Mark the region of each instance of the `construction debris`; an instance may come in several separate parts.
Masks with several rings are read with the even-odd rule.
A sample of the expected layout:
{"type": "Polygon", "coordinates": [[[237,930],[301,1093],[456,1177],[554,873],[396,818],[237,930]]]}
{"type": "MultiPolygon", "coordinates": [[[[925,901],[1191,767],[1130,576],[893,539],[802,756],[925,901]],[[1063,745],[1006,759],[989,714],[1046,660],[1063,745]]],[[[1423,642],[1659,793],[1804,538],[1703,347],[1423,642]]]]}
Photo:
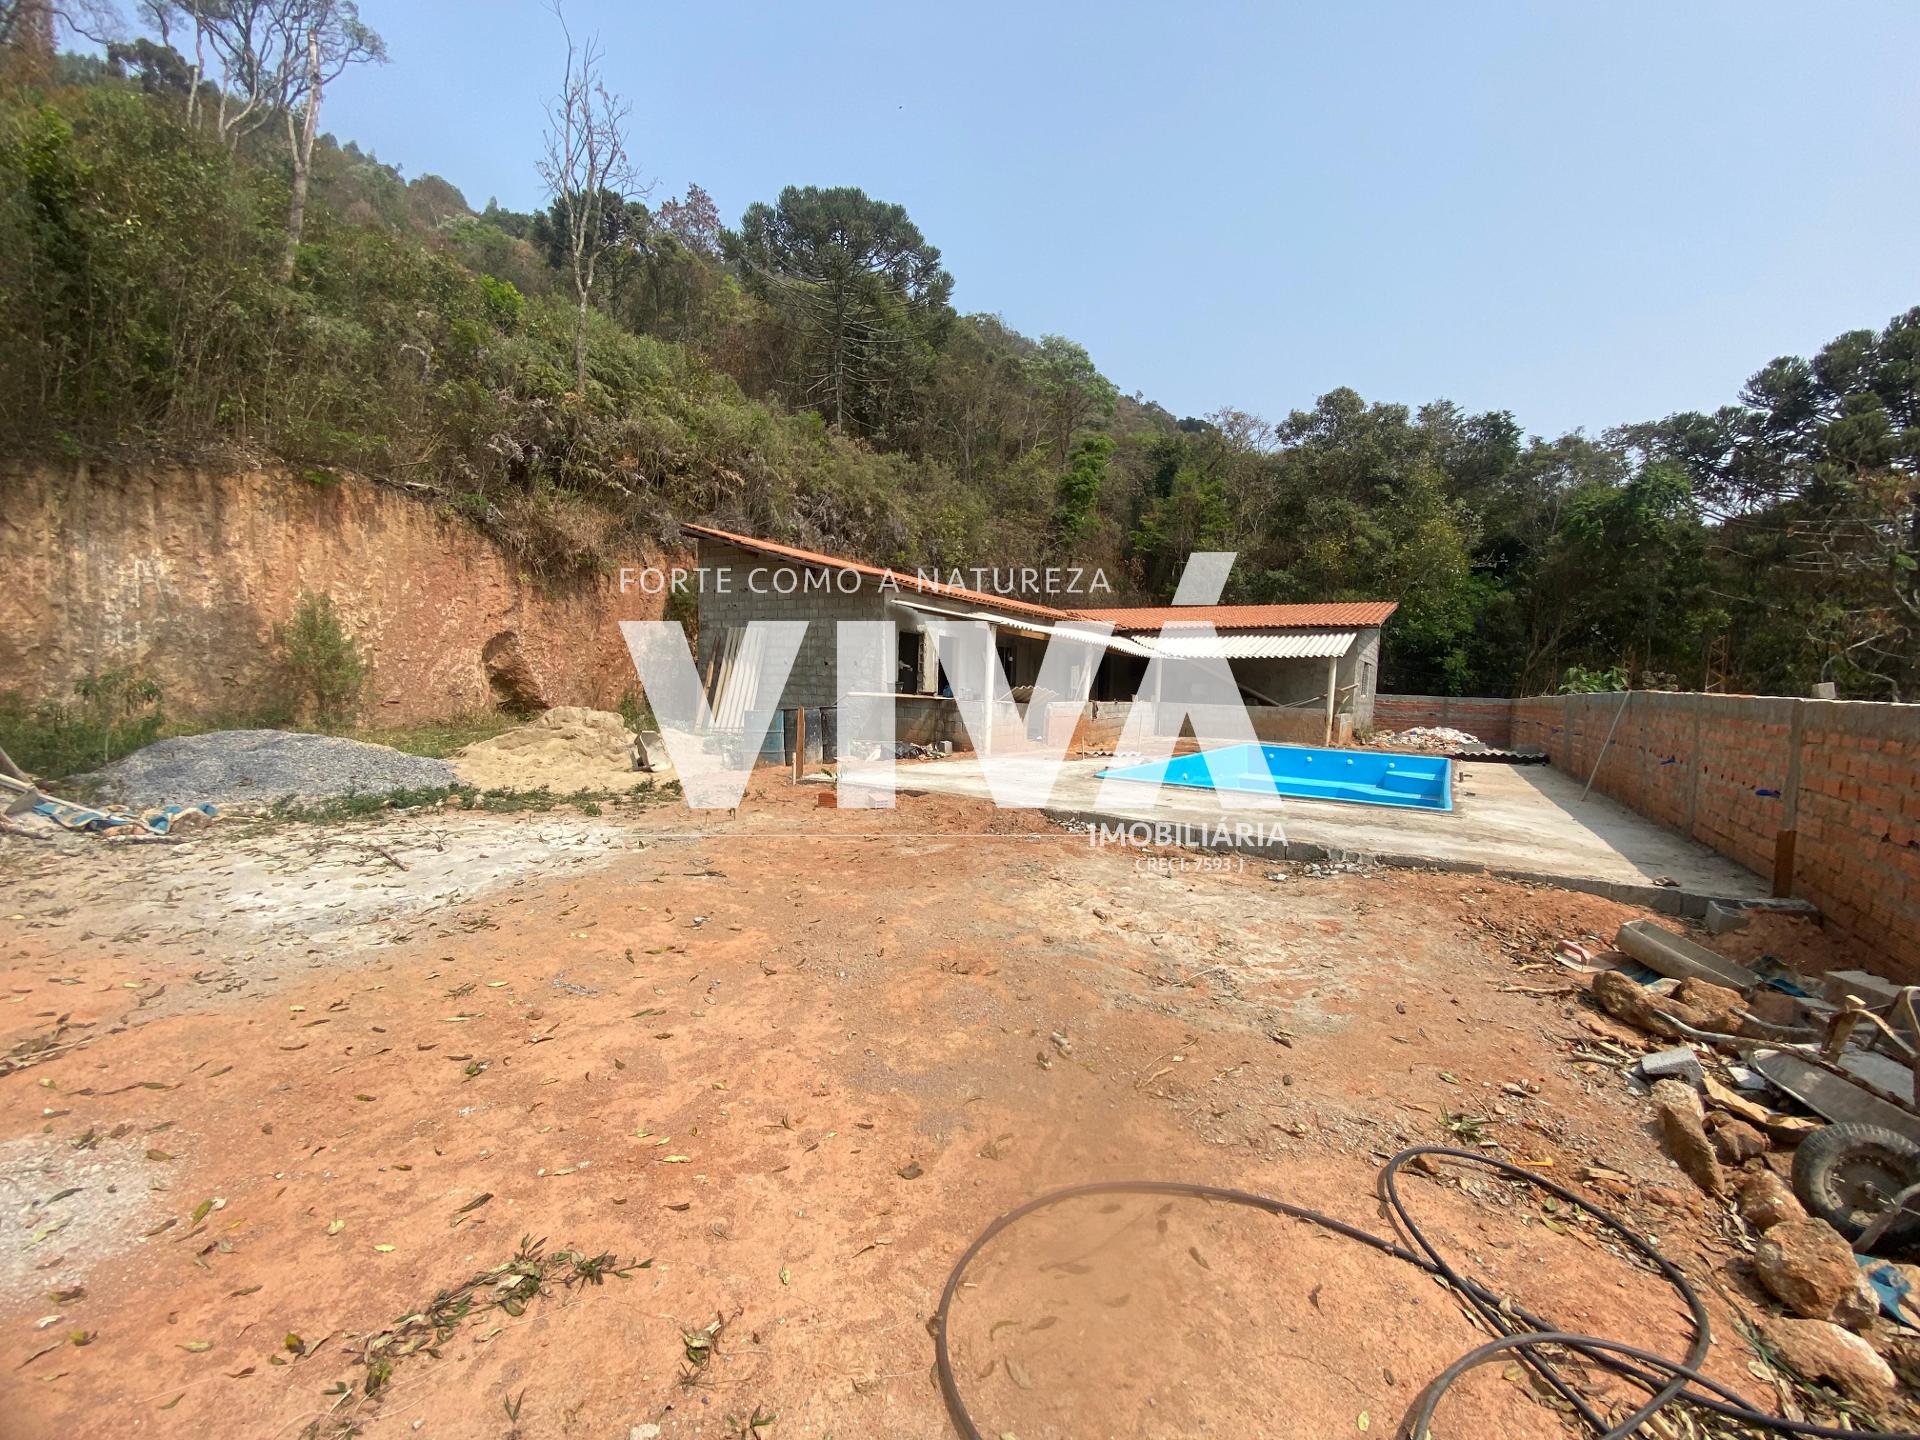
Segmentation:
{"type": "Polygon", "coordinates": [[[1750,922],[1750,914],[1744,906],[1714,901],[1708,903],[1704,919],[1705,926],[1709,933],[1715,935],[1735,932],[1745,929],[1750,922]]]}
{"type": "Polygon", "coordinates": [[[1375,732],[1368,743],[1376,747],[1432,753],[1448,753],[1468,747],[1475,747],[1481,744],[1479,737],[1467,732],[1444,726],[1416,726],[1398,732],[1386,731],[1375,732]]]}
{"type": "Polygon", "coordinates": [[[952,748],[951,742],[941,742],[937,744],[918,744],[910,742],[897,741],[887,745],[878,744],[868,747],[865,758],[869,761],[939,758],[951,754],[952,748]]]}
{"type": "Polygon", "coordinates": [[[1808,1054],[1783,1048],[1754,1050],[1750,1063],[1774,1085],[1814,1112],[1833,1122],[1878,1125],[1920,1142],[1920,1115],[1857,1081],[1835,1072],[1808,1054]]]}
{"type": "Polygon", "coordinates": [[[1706,1078],[1697,1055],[1691,1046],[1681,1046],[1643,1056],[1638,1066],[1641,1077],[1650,1084],[1658,1080],[1668,1078],[1677,1079],[1696,1089],[1703,1086],[1706,1078]]]}
{"type": "Polygon", "coordinates": [[[1743,992],[1760,983],[1758,975],[1649,920],[1637,920],[1622,924],[1616,936],[1617,948],[1659,974],[1677,979],[1700,979],[1743,992]]]}
{"type": "Polygon", "coordinates": [[[96,836],[118,840],[157,840],[179,836],[212,823],[221,812],[210,804],[188,806],[176,805],[143,810],[104,810],[29,791],[22,802],[0,815],[0,832],[45,841],[64,833],[96,836]]]}
{"type": "MultiPolygon", "coordinates": [[[[1561,945],[1558,963],[1591,972],[1590,994],[1601,1009],[1650,1035],[1695,1041],[1635,1058],[1629,1076],[1649,1083],[1662,1147],[1702,1191],[1718,1199],[1735,1190],[1739,1215],[1761,1236],[1754,1268],[1763,1285],[1804,1319],[1865,1326],[1882,1304],[1856,1264],[1854,1245],[1869,1253],[1903,1235],[1920,1217],[1920,1117],[1911,1097],[1920,1086],[1920,1058],[1903,1035],[1920,1028],[1911,991],[1860,972],[1841,972],[1836,1004],[1814,998],[1802,978],[1770,961],[1766,979],[1648,921],[1620,926],[1615,968],[1592,968],[1586,947],[1561,945]],[[1733,1088],[1756,1081],[1771,1085],[1833,1123],[1779,1113],[1733,1088]],[[1794,1147],[1791,1188],[1766,1165],[1773,1145],[1794,1147]],[[1881,1000],[1886,1016],[1867,1007],[1858,989],[1881,1000]],[[1739,1055],[1748,1065],[1725,1066],[1718,1051],[1739,1055]],[[1731,1085],[1703,1065],[1703,1049],[1731,1085]],[[1721,981],[1749,977],[1739,990],[1721,981]]],[[[1902,1318],[1896,1297],[1885,1302],[1894,1317],[1902,1318]]]]}

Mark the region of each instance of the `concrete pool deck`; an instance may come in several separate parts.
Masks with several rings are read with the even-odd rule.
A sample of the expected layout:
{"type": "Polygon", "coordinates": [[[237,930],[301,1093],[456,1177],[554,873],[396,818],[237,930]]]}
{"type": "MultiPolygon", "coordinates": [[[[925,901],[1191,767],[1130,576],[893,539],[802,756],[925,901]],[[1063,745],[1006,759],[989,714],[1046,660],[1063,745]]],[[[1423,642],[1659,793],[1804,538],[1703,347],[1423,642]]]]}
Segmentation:
{"type": "MultiPolygon", "coordinates": [[[[1460,762],[1453,811],[1441,812],[1290,798],[1283,799],[1099,780],[1097,772],[1117,763],[1108,757],[1065,761],[1043,808],[1056,819],[1098,825],[1142,824],[1190,827],[1192,844],[1293,860],[1362,859],[1389,866],[1471,872],[1558,885],[1677,914],[1700,916],[1710,900],[1755,900],[1769,895],[1762,877],[1596,793],[1582,800],[1580,782],[1550,767],[1460,762]]],[[[898,767],[897,788],[991,798],[981,761],[970,756],[898,767]]],[[[1010,755],[993,761],[1039,785],[1045,772],[1040,761],[1010,755]]]]}

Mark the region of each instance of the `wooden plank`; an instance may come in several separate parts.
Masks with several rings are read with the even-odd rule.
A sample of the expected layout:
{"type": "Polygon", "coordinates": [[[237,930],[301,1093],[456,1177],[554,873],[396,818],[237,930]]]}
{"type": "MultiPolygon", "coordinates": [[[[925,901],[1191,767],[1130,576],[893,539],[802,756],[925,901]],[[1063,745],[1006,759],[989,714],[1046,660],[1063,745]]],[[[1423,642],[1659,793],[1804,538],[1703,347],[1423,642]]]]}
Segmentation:
{"type": "Polygon", "coordinates": [[[1771,894],[1775,897],[1789,897],[1792,893],[1794,874],[1797,831],[1793,829],[1784,829],[1777,832],[1774,847],[1774,862],[1771,894]]]}

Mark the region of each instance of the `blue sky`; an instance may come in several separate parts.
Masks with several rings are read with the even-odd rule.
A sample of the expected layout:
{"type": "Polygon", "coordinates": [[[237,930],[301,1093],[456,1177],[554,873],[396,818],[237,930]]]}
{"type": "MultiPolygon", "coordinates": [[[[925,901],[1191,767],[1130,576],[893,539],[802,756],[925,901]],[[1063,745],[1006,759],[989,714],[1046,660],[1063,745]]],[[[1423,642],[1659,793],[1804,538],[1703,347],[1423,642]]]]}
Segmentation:
{"type": "MultiPolygon", "coordinates": [[[[1082,341],[1114,381],[1188,415],[1231,405],[1276,418],[1340,384],[1375,399],[1509,409],[1534,433],[1604,426],[1724,403],[1759,364],[1920,304],[1920,85],[1920,6],[1909,3],[1378,3],[1338,0],[1302,5],[963,4],[655,4],[570,0],[569,20],[605,41],[611,82],[635,102],[634,148],[661,199],[694,180],[712,192],[727,222],[787,184],[852,184],[905,206],[956,275],[955,304],[1082,341]]],[[[362,0],[363,16],[388,38],[391,64],[349,76],[330,95],[324,125],[414,175],[441,173],[478,205],[537,206],[541,105],[561,66],[557,25],[536,0],[362,0]]]]}

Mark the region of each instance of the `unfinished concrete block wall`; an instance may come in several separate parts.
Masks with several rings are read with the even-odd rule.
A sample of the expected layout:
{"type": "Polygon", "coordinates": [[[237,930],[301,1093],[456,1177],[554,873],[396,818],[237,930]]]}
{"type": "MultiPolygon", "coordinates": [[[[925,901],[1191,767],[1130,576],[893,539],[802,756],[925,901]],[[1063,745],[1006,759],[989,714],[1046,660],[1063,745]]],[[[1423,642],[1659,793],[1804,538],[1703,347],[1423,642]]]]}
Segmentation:
{"type": "Polygon", "coordinates": [[[780,700],[780,708],[832,706],[836,704],[836,624],[842,620],[892,620],[887,593],[871,578],[854,588],[841,571],[802,566],[720,542],[701,539],[697,557],[704,576],[699,598],[698,665],[703,679],[729,628],[745,627],[755,620],[806,621],[808,625],[780,700]]]}
{"type": "Polygon", "coordinates": [[[1784,891],[1818,904],[1832,929],[1860,945],[1867,967],[1903,981],[1920,981],[1920,706],[1760,697],[1638,692],[1632,695],[1543,697],[1513,701],[1513,744],[1543,747],[1555,765],[1603,793],[1780,882],[1784,891]]]}
{"type": "MultiPolygon", "coordinates": [[[[1322,710],[1248,705],[1246,711],[1257,739],[1266,743],[1318,746],[1328,743],[1326,716],[1322,710]]],[[[1351,745],[1354,728],[1354,717],[1346,712],[1335,715],[1331,743],[1336,747],[1351,745]]]]}
{"type": "Polygon", "coordinates": [[[1459,729],[1475,735],[1486,744],[1502,747],[1512,744],[1512,700],[1496,698],[1382,694],[1373,697],[1371,716],[1373,729],[1398,731],[1416,727],[1445,727],[1459,729]]]}
{"type": "Polygon", "coordinates": [[[1069,747],[1073,752],[1090,751],[1110,752],[1118,742],[1132,708],[1131,701],[1091,701],[1080,709],[1069,747]]]}
{"type": "Polygon", "coordinates": [[[1376,708],[1381,630],[1375,627],[1362,632],[1356,645],[1343,662],[1340,684],[1353,686],[1347,705],[1343,707],[1351,718],[1351,731],[1368,732],[1377,727],[1376,708]]]}

